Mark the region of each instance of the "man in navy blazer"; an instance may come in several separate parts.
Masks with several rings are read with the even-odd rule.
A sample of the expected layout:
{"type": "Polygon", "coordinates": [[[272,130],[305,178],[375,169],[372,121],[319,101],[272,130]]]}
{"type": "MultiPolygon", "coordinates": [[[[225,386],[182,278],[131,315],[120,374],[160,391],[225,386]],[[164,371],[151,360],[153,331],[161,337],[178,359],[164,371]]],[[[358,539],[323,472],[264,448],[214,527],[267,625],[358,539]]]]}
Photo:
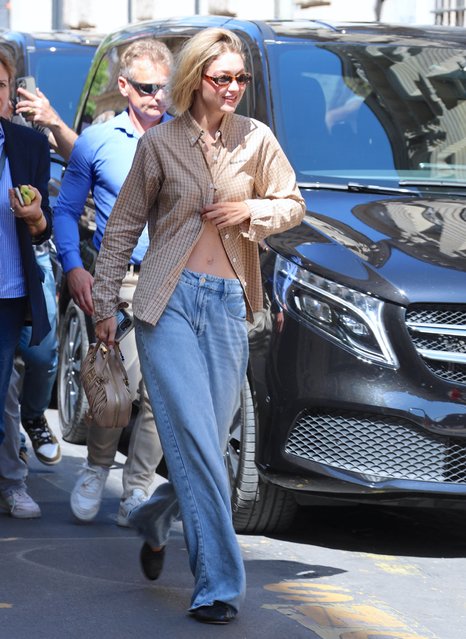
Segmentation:
{"type": "MultiPolygon", "coordinates": [[[[0,413],[0,445],[3,440],[3,412],[16,348],[21,330],[26,321],[32,325],[31,345],[39,344],[51,328],[48,320],[45,300],[42,288],[43,274],[34,256],[33,246],[46,240],[51,236],[52,221],[48,195],[48,183],[50,175],[50,154],[47,139],[41,134],[31,129],[11,123],[4,118],[0,118],[0,206],[0,413]],[[37,196],[31,204],[22,207],[11,188],[21,184],[32,185],[37,196]]],[[[5,86],[4,76],[6,68],[0,57],[0,113],[5,113],[3,94],[6,90],[9,98],[9,83],[5,86]]]]}

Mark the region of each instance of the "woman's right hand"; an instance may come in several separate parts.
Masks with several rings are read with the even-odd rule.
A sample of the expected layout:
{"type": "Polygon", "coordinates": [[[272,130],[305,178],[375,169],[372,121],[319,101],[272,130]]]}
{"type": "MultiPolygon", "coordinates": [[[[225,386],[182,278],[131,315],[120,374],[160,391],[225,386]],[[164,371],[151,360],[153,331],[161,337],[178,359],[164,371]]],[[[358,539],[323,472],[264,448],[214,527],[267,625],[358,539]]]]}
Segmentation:
{"type": "Polygon", "coordinates": [[[115,337],[117,325],[117,321],[115,315],[104,320],[97,322],[95,326],[95,331],[96,337],[104,343],[108,348],[113,347],[115,341],[115,337]]]}

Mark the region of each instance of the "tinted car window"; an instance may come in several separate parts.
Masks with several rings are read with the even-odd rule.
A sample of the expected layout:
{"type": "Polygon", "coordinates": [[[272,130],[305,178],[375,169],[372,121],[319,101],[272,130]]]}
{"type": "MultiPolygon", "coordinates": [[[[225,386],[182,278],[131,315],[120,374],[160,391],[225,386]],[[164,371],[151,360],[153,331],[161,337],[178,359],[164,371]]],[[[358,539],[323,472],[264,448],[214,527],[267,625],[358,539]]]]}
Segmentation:
{"type": "Polygon", "coordinates": [[[334,182],[339,177],[344,180],[356,177],[360,180],[386,179],[392,181],[419,179],[443,179],[464,181],[466,176],[466,149],[463,143],[466,132],[466,57],[462,50],[445,47],[368,46],[328,43],[317,46],[303,42],[287,46],[274,44],[267,44],[268,53],[272,60],[271,69],[274,100],[280,102],[274,110],[278,136],[302,182],[331,175],[334,182]]]}
{"type": "Polygon", "coordinates": [[[70,45],[49,41],[37,41],[35,51],[29,55],[29,73],[35,77],[37,86],[46,94],[53,106],[68,125],[72,126],[76,108],[84,82],[86,78],[95,49],[93,46],[80,46],[70,45]]]}

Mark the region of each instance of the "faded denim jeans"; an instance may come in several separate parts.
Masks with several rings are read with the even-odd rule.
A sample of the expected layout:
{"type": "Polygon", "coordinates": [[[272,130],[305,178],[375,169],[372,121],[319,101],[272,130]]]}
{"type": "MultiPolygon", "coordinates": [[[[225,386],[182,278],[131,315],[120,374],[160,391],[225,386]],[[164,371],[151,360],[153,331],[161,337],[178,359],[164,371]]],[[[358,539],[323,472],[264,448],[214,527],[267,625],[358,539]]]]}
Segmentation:
{"type": "Polygon", "coordinates": [[[218,600],[228,603],[238,610],[245,593],[245,576],[244,565],[232,521],[229,486],[224,459],[230,424],[238,407],[248,359],[248,347],[244,295],[239,281],[184,270],[166,309],[156,326],[136,320],[136,337],[143,376],[153,409],[169,473],[170,480],[156,489],[150,500],[132,512],[131,522],[150,545],[156,547],[167,544],[171,525],[180,513],[195,585],[191,603],[191,610],[218,600]]]}

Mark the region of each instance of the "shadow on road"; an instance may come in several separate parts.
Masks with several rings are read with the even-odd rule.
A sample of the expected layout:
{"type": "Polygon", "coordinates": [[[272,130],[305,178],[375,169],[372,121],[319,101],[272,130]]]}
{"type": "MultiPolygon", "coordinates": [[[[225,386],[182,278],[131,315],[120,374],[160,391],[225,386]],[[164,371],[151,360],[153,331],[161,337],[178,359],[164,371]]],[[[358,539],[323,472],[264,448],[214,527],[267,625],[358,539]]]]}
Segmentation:
{"type": "Polygon", "coordinates": [[[466,557],[466,510],[438,508],[415,508],[367,505],[353,505],[351,506],[318,506],[301,508],[291,529],[285,533],[274,537],[281,540],[343,550],[381,554],[426,557],[466,557]]]}

